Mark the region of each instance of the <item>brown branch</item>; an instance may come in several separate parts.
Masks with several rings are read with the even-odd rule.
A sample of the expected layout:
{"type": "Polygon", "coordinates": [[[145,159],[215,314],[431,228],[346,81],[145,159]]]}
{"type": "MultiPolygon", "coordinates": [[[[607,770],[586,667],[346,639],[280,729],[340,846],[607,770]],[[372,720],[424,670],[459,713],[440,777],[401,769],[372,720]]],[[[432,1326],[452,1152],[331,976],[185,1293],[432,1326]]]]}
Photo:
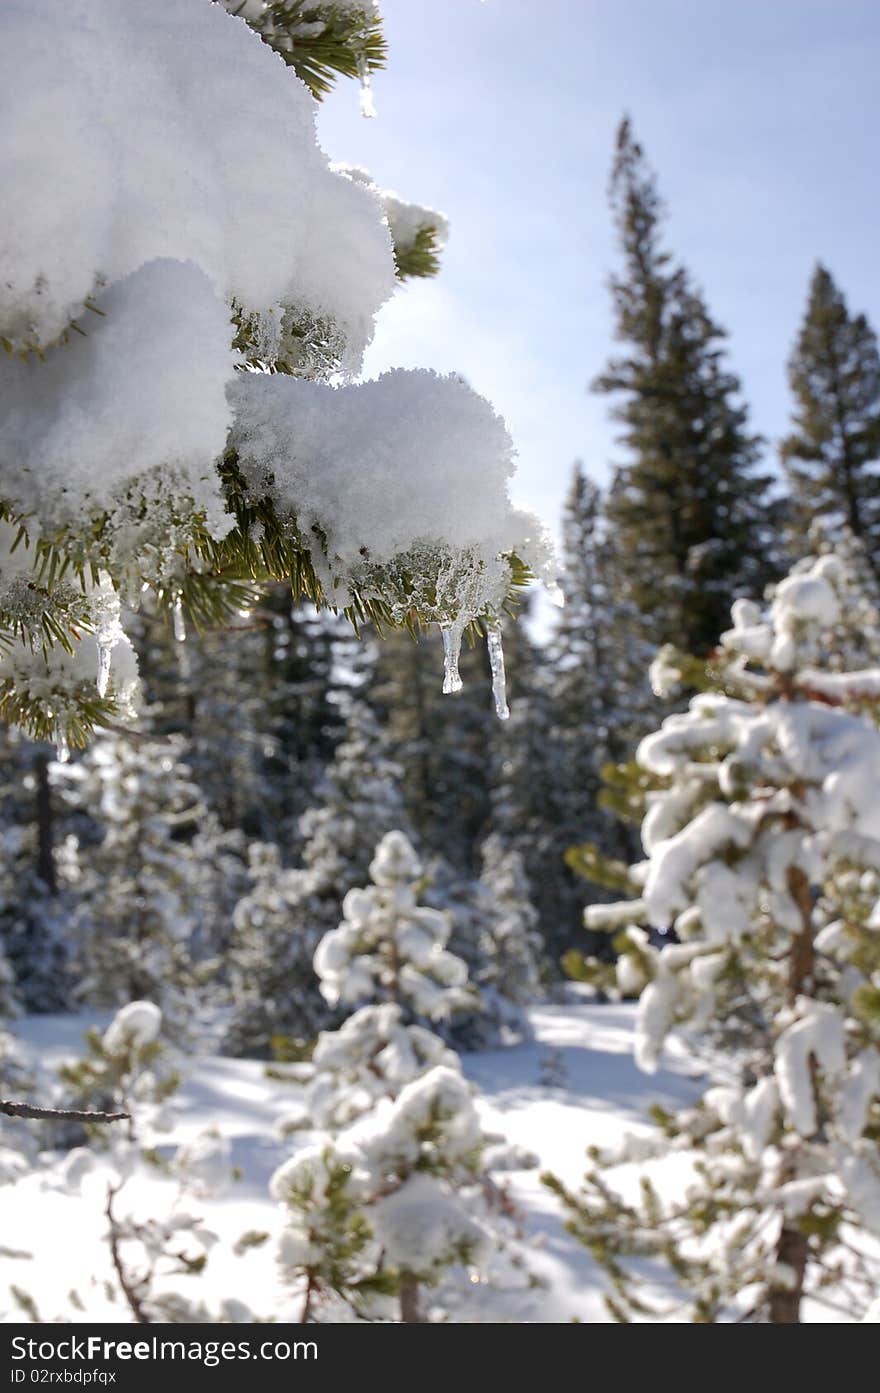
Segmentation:
{"type": "Polygon", "coordinates": [[[108,1186],[105,1212],[109,1225],[109,1243],[113,1265],[122,1291],[136,1322],[141,1324],[152,1323],[141,1301],[138,1287],[144,1284],[129,1277],[122,1259],[120,1249],[120,1230],[113,1209],[113,1201],[119,1189],[112,1186],[108,1186]]]}
{"type": "Polygon", "coordinates": [[[317,1284],[315,1280],[313,1269],[309,1268],[307,1271],[307,1283],[302,1310],[300,1316],[299,1323],[309,1323],[311,1319],[311,1309],[313,1297],[317,1289],[317,1284]]]}
{"type": "Polygon", "coordinates": [[[76,1121],[86,1123],[107,1123],[131,1118],[128,1112],[115,1112],[87,1111],[72,1109],[46,1108],[27,1103],[4,1100],[0,1099],[0,1114],[12,1117],[40,1120],[76,1121]]]}

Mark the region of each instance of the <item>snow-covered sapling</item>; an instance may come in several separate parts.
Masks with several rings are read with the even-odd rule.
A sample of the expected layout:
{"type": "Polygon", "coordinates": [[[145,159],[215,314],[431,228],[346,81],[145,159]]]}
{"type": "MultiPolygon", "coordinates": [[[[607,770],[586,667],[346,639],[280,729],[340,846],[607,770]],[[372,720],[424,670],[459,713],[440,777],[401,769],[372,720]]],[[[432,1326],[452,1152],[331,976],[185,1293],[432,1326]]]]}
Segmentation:
{"type": "Polygon", "coordinates": [[[880,734],[880,670],[847,665],[859,639],[850,628],[852,579],[840,558],[830,554],[798,565],[776,588],[768,610],[740,599],[712,663],[717,683],[640,744],[637,762],[657,781],[641,830],[646,859],[631,871],[640,899],[586,910],[586,925],[617,931],[629,991],[641,991],[636,1027],[636,1060],[652,1072],[670,1029],[686,1027],[693,1042],[728,1045],[723,1078],[692,1107],[672,1115],[657,1109],[655,1137],[632,1138],[614,1152],[596,1151],[584,1191],[575,1196],[555,1181],[575,1229],[607,1269],[614,1285],[612,1311],[620,1318],[681,1308],[647,1299],[630,1258],[645,1254],[669,1265],[693,1317],[797,1322],[806,1296],[856,1315],[878,1290],[864,1235],[880,1233],[880,734]],[[615,1182],[615,1165],[683,1152],[693,1172],[677,1198],[662,1197],[646,1169],[640,1199],[631,1200],[615,1182]],[[677,940],[659,950],[649,944],[641,926],[674,931],[677,940]]]}
{"type": "Polygon", "coordinates": [[[487,1256],[494,1240],[481,1217],[487,1216],[479,1157],[485,1140],[470,1089],[459,1069],[438,1065],[404,1087],[396,1098],[386,1097],[331,1143],[295,1157],[276,1172],[271,1191],[288,1209],[279,1255],[289,1277],[298,1279],[305,1291],[303,1320],[313,1318],[313,1296],[329,1291],[366,1315],[365,1296],[395,1294],[402,1322],[421,1321],[420,1286],[437,1284],[451,1265],[475,1265],[487,1256]]]}
{"type": "Polygon", "coordinates": [[[323,991],[331,1002],[375,1000],[356,1011],[337,1031],[321,1033],[313,1055],[314,1078],[290,1129],[307,1126],[327,1129],[328,1139],[295,1157],[278,1172],[271,1188],[289,1215],[281,1249],[282,1268],[304,1290],[303,1319],[313,1319],[318,1295],[332,1294],[363,1315],[370,1308],[366,1298],[397,1294],[401,1321],[421,1320],[419,1288],[438,1284],[451,1266],[480,1264],[491,1250],[505,1248],[503,1195],[484,1172],[481,1155],[490,1139],[482,1130],[473,1095],[454,1052],[413,1017],[441,1019],[467,998],[467,967],[444,947],[450,928],[446,915],[417,906],[419,862],[408,840],[397,831],[382,838],[371,866],[372,886],[346,895],[343,923],[324,937],[314,956],[323,991]]]}
{"type": "Polygon", "coordinates": [[[392,1001],[406,1008],[412,1016],[436,1020],[447,1017],[458,1007],[470,1004],[465,963],[445,948],[451,929],[450,919],[441,912],[417,905],[421,867],[418,857],[403,832],[389,832],[379,844],[369,870],[373,886],[349,891],[343,903],[343,922],[324,936],[315,953],[314,965],[325,997],[332,1006],[339,1003],[356,1004],[374,999],[392,1001]]]}
{"type": "Polygon", "coordinates": [[[138,1134],[139,1123],[152,1117],[156,1111],[180,1086],[179,1072],[167,1063],[167,1048],[161,1039],[163,1019],[160,1009],[150,1001],[133,1001],[120,1009],[104,1032],[91,1028],[85,1035],[86,1053],[81,1059],[61,1066],[58,1075],[78,1105],[107,1112],[119,1109],[128,1117],[128,1139],[133,1142],[138,1134]]]}

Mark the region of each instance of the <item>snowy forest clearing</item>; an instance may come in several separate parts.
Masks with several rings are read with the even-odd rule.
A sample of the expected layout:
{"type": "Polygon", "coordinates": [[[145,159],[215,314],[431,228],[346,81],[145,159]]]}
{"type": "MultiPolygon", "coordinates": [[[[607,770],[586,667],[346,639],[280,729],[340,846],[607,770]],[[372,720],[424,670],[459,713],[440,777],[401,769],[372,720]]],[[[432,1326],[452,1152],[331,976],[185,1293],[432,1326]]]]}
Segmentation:
{"type": "MultiPolygon", "coordinates": [[[[579,1182],[587,1145],[610,1146],[643,1121],[651,1103],[682,1106],[698,1095],[693,1066],[680,1042],[672,1040],[667,1067],[652,1078],[640,1072],[632,1059],[633,1005],[593,1005],[587,992],[572,987],[570,1002],[533,1006],[530,1015],[535,1039],[517,1046],[463,1056],[466,1075],[480,1090],[479,1112],[488,1131],[502,1133],[509,1143],[537,1153],[541,1166],[500,1174],[525,1220],[525,1242],[530,1268],[546,1285],[535,1290],[493,1291],[475,1283],[465,1296],[455,1320],[556,1322],[609,1320],[602,1298],[604,1280],[583,1246],[564,1231],[559,1205],[539,1180],[540,1169],[552,1170],[573,1186],[579,1182]]],[[[182,1144],[210,1127],[230,1140],[229,1164],[241,1175],[202,1204],[188,1197],[185,1203],[219,1236],[202,1276],[177,1276],[167,1284],[216,1310],[225,1301],[244,1301],[259,1318],[283,1321],[297,1318],[299,1302],[280,1289],[273,1240],[238,1257],[233,1247],[246,1230],[279,1232],[281,1212],[267,1193],[270,1174],[310,1135],[302,1131],[294,1142],[278,1136],[278,1122],[289,1113],[299,1091],[294,1084],[267,1078],[263,1062],[209,1056],[197,1062],[170,1105],[168,1131],[154,1134],[159,1149],[182,1144]]],[[[103,1218],[106,1176],[99,1169],[78,1195],[63,1192],[51,1170],[39,1169],[6,1192],[4,1246],[31,1253],[33,1258],[4,1262],[7,1275],[0,1298],[3,1320],[17,1319],[8,1286],[10,1279],[33,1295],[41,1320],[127,1320],[118,1295],[110,1301],[103,1286],[114,1278],[103,1218]],[[78,1291],[87,1311],[78,1311],[68,1295],[78,1291]]],[[[15,1031],[28,1055],[50,1068],[79,1052],[83,1030],[96,1020],[85,1016],[29,1017],[15,1031]]],[[[177,1185],[169,1179],[132,1181],[146,1213],[159,1218],[175,1203],[177,1185]]],[[[667,1183],[675,1185],[677,1172],[666,1166],[667,1183]]],[[[806,1307],[805,1318],[830,1319],[806,1307]]]]}
{"type": "MultiPolygon", "coordinates": [[[[465,1072],[481,1091],[479,1107],[486,1129],[538,1155],[541,1165],[500,1175],[525,1218],[529,1264],[547,1288],[513,1293],[484,1291],[475,1283],[457,1319],[555,1321],[609,1319],[602,1302],[602,1278],[583,1246],[564,1232],[558,1203],[539,1181],[540,1169],[552,1169],[573,1185],[580,1179],[587,1144],[610,1144],[642,1119],[652,1101],[681,1104],[695,1096],[683,1050],[673,1048],[673,1066],[651,1079],[639,1072],[632,1059],[633,1006],[588,1004],[573,987],[571,1004],[535,1006],[530,1013],[535,1039],[521,1045],[463,1056],[465,1072]]],[[[304,1131],[291,1141],[278,1136],[278,1124],[296,1102],[299,1090],[289,1083],[267,1078],[264,1062],[207,1056],[196,1064],[169,1107],[169,1131],[154,1134],[157,1147],[170,1149],[211,1128],[230,1140],[230,1166],[242,1174],[195,1211],[220,1237],[202,1277],[175,1277],[169,1285],[216,1309],[225,1299],[244,1300],[260,1318],[296,1319],[299,1303],[280,1291],[273,1242],[238,1257],[232,1247],[246,1230],[280,1231],[280,1212],[268,1193],[269,1178],[279,1164],[312,1138],[304,1131]]],[[[127,1313],[101,1289],[113,1276],[108,1245],[103,1242],[105,1187],[97,1175],[73,1196],[54,1186],[46,1170],[28,1176],[5,1194],[4,1245],[32,1253],[34,1259],[6,1265],[11,1278],[34,1296],[41,1319],[127,1320],[127,1313]],[[68,1300],[71,1289],[78,1291],[88,1311],[79,1313],[68,1300]]],[[[28,1017],[15,1030],[28,1055],[50,1068],[80,1052],[82,1034],[96,1017],[28,1017]]],[[[174,1204],[177,1187],[173,1180],[136,1180],[146,1213],[159,1218],[174,1204]]],[[[6,1282],[0,1297],[3,1319],[15,1319],[6,1282]]]]}

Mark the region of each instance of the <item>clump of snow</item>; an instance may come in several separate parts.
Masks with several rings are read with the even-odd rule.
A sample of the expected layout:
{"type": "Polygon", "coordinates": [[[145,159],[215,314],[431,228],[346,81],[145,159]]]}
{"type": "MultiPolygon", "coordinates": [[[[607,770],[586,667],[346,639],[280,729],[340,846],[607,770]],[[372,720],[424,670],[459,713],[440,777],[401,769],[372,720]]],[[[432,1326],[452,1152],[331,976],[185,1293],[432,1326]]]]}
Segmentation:
{"type": "Polygon", "coordinates": [[[234,369],[232,305],[271,339],[286,312],[329,321],[341,339],[343,368],[354,370],[372,333],[374,315],[396,286],[391,246],[380,200],[371,191],[332,171],[316,142],[313,100],[291,71],[237,19],[203,0],[157,0],[147,8],[133,0],[11,0],[0,9],[0,91],[19,138],[0,152],[0,183],[9,190],[0,259],[0,336],[11,350],[31,356],[6,359],[0,372],[0,478],[4,497],[53,526],[85,522],[143,475],[160,468],[181,507],[202,512],[215,537],[228,529],[213,463],[224,449],[231,415],[224,393],[234,369]]]}
{"type": "Polygon", "coordinates": [[[799,1002],[799,1018],[780,1035],[775,1048],[775,1072],[781,1099],[791,1123],[802,1137],[811,1137],[816,1132],[818,1124],[812,1070],[813,1063],[826,1075],[841,1076],[846,1068],[844,1022],[838,1010],[832,1005],[801,998],[799,1002]]]}
{"type": "Polygon", "coordinates": [[[162,1026],[162,1014],[159,1008],[151,1002],[138,1000],[128,1003],[118,1011],[102,1036],[102,1046],[109,1056],[120,1056],[132,1052],[139,1052],[157,1040],[162,1026]]]}
{"type": "Polygon", "coordinates": [[[412,248],[421,230],[432,229],[435,235],[435,250],[441,250],[448,240],[449,228],[448,220],[442,212],[404,199],[393,191],[380,188],[368,171],[358,166],[346,165],[334,165],[335,169],[374,192],[382,202],[394,245],[399,254],[412,248]]]}
{"type": "Polygon", "coordinates": [[[375,1108],[352,1125],[340,1138],[341,1150],[356,1159],[371,1188],[381,1187],[390,1175],[407,1175],[436,1156],[447,1170],[470,1163],[480,1147],[482,1136],[479,1118],[471,1091],[459,1068],[438,1065],[405,1086],[396,1098],[380,1100],[375,1108]]]}
{"type": "Polygon", "coordinates": [[[7,152],[1,183],[19,193],[7,210],[0,274],[0,324],[13,345],[48,344],[65,330],[100,284],[112,284],[159,257],[194,262],[221,296],[261,315],[297,301],[348,326],[362,349],[364,331],[393,288],[393,266],[380,201],[365,189],[332,172],[315,139],[313,99],[279,58],[218,6],[195,0],[157,0],[149,7],[125,0],[8,0],[0,14],[0,54],[4,55],[2,90],[20,137],[7,152]]]}
{"type": "Polygon", "coordinates": [[[401,882],[415,880],[421,873],[421,864],[414,849],[406,836],[398,831],[390,831],[379,843],[369,868],[371,878],[377,886],[389,887],[401,882]]]}
{"type": "Polygon", "coordinates": [[[7,496],[24,512],[35,512],[47,530],[77,523],[112,506],[115,497],[150,470],[162,468],[178,493],[193,500],[218,536],[230,528],[212,461],[223,451],[231,416],[224,391],[234,368],[229,310],[202,269],[190,261],[153,258],[97,296],[102,318],[92,315],[86,336],[77,335],[45,359],[9,360],[0,372],[0,411],[5,423],[0,448],[0,473],[7,496]]]}
{"type": "Polygon", "coordinates": [[[321,1146],[306,1147],[277,1168],[270,1179],[269,1190],[272,1197],[279,1203],[286,1204],[292,1194],[305,1194],[319,1206],[326,1200],[331,1178],[328,1168],[326,1151],[321,1146]]]}
{"type": "Polygon", "coordinates": [[[326,540],[326,558],[316,555],[316,566],[326,572],[330,591],[366,577],[369,566],[402,563],[411,552],[435,578],[437,619],[475,616],[487,602],[500,605],[509,579],[499,554],[522,546],[522,517],[511,508],[507,490],[513,470],[513,449],[506,427],[488,403],[457,376],[441,376],[429,370],[399,370],[385,373],[373,381],[337,387],[288,377],[240,374],[229,392],[236,418],[231,440],[253,495],[269,496],[282,513],[292,516],[303,536],[317,528],[326,540]]]}
{"type": "Polygon", "coordinates": [[[423,1173],[415,1173],[392,1194],[378,1203],[375,1210],[376,1231],[390,1263],[419,1277],[430,1280],[435,1269],[463,1259],[476,1265],[488,1257],[489,1235],[436,1178],[423,1173]]]}
{"type": "Polygon", "coordinates": [[[374,1006],[365,1006],[348,1018],[338,1030],[320,1033],[313,1055],[315,1075],[307,1094],[306,1114],[313,1125],[337,1130],[350,1124],[384,1097],[394,1097],[404,1085],[436,1066],[457,1067],[457,1057],[436,1034],[418,1025],[405,1025],[400,1006],[390,1002],[374,1006]]]}

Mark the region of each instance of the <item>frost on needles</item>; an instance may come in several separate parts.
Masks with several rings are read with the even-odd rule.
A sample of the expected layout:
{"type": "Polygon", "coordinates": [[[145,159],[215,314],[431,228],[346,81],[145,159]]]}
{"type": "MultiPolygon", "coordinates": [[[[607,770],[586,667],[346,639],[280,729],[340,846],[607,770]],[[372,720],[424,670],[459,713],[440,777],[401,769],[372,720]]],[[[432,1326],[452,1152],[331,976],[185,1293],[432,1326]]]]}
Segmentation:
{"type": "MultiPolygon", "coordinates": [[[[315,103],[280,29],[333,31],[336,70],[366,73],[380,62],[374,6],[309,6],[309,23],[268,4],[237,14],[200,0],[10,0],[0,10],[0,92],[18,140],[0,155],[0,180],[10,190],[0,257],[0,508],[7,523],[0,541],[0,708],[32,734],[81,745],[96,724],[124,715],[132,696],[131,656],[124,633],[126,609],[142,604],[145,588],[184,624],[215,624],[253,603],[252,582],[289,578],[296,594],[387,624],[441,623],[451,634],[453,652],[468,622],[494,627],[512,584],[544,563],[540,525],[510,507],[513,450],[503,422],[460,378],[400,370],[362,385],[354,382],[378,312],[405,274],[433,274],[446,232],[443,217],[382,192],[360,171],[332,167],[315,139],[315,103]]],[[[306,61],[301,72],[319,94],[323,89],[306,61]]]]}
{"type": "MultiPolygon", "coordinates": [[[[879,625],[842,554],[803,561],[776,588],[768,608],[740,599],[705,675],[708,688],[641,742],[636,759],[653,784],[641,833],[646,858],[628,872],[639,898],[586,909],[586,925],[615,933],[617,988],[639,998],[635,1059],[652,1073],[671,1029],[681,1028],[724,1075],[694,1106],[674,1114],[655,1109],[656,1132],[634,1135],[613,1152],[596,1149],[584,1189],[576,1195],[551,1178],[568,1209],[571,1225],[607,1270],[612,1282],[611,1310],[621,1320],[688,1313],[695,1319],[798,1321],[804,1297],[833,1305],[844,1294],[848,1312],[864,1313],[879,1281],[865,1237],[880,1234],[880,738],[877,727],[880,669],[871,665],[879,625]],[[677,1153],[689,1176],[676,1196],[655,1186],[652,1167],[677,1153]],[[640,1255],[667,1266],[679,1293],[670,1297],[668,1276],[649,1281],[631,1260],[640,1255]],[[671,935],[660,950],[649,942],[647,926],[671,935]],[[633,1199],[631,1164],[637,1164],[640,1189],[633,1199]]],[[[655,681],[666,693],[684,661],[666,649],[654,665],[655,681]]]]}

